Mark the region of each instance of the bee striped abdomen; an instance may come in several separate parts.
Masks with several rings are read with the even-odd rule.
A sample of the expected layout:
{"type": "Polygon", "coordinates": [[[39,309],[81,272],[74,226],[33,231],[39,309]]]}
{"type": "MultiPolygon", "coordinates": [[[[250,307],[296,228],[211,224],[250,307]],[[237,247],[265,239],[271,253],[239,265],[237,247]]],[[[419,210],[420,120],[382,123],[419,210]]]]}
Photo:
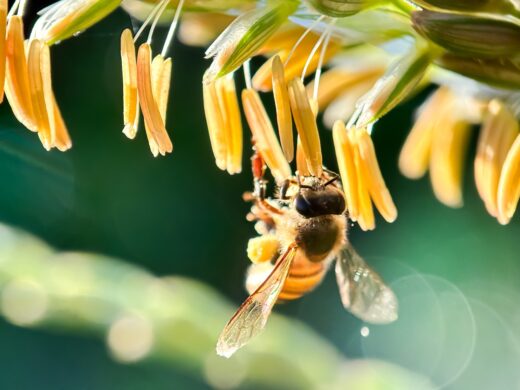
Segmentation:
{"type": "Polygon", "coordinates": [[[280,294],[278,298],[278,302],[292,300],[299,298],[314,289],[322,280],[325,274],[327,268],[324,262],[318,263],[310,262],[300,253],[298,253],[292,264],[287,278],[280,294]]]}

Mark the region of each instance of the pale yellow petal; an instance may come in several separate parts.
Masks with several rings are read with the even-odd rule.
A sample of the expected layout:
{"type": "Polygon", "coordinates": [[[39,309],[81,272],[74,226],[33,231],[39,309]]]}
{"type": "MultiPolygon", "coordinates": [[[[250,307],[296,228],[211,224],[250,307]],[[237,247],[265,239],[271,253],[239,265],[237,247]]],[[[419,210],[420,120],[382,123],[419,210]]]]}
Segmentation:
{"type": "Polygon", "coordinates": [[[386,185],[380,170],[372,140],[369,134],[364,129],[358,131],[358,145],[362,162],[364,166],[365,178],[372,200],[374,204],[380,213],[387,222],[393,222],[397,217],[397,210],[390,193],[386,185]]]}
{"type": "Polygon", "coordinates": [[[141,110],[144,118],[147,131],[148,141],[152,152],[154,156],[161,155],[172,152],[173,146],[169,137],[157,103],[153,95],[151,67],[151,49],[149,44],[145,43],[139,47],[137,62],[137,71],[138,93],[141,110]]]}
{"type": "Polygon", "coordinates": [[[252,89],[246,89],[242,91],[242,101],[245,115],[249,126],[253,135],[255,146],[267,165],[270,169],[273,176],[278,184],[291,177],[291,170],[289,164],[285,158],[280,145],[277,139],[273,128],[268,116],[257,92],[252,89]]]}
{"type": "Polygon", "coordinates": [[[501,224],[507,224],[513,216],[517,206],[520,196],[520,135],[518,135],[515,140],[508,153],[504,163],[500,177],[498,189],[498,219],[501,224]]]}
{"type": "Polygon", "coordinates": [[[498,100],[494,100],[489,103],[487,113],[480,133],[474,167],[474,173],[476,184],[480,197],[484,201],[486,208],[491,215],[497,217],[497,195],[499,179],[505,158],[519,131],[518,121],[515,117],[503,103],[498,100]]]}
{"type": "Polygon", "coordinates": [[[289,82],[289,94],[292,114],[295,122],[296,128],[300,137],[302,145],[306,157],[308,168],[313,176],[320,177],[322,173],[322,157],[320,140],[316,120],[303,84],[299,77],[289,82]]]}
{"type": "Polygon", "coordinates": [[[137,130],[136,124],[138,120],[139,110],[137,83],[137,71],[135,47],[132,33],[130,29],[125,29],[121,36],[121,56],[122,68],[123,90],[123,110],[124,128],[123,132],[128,138],[132,139],[135,137],[137,130]]]}
{"type": "Polygon", "coordinates": [[[272,64],[273,92],[276,109],[278,129],[282,149],[288,162],[292,161],[294,157],[294,144],[290,103],[284,72],[284,67],[279,57],[280,56],[275,56],[272,64]]]}
{"type": "Polygon", "coordinates": [[[336,157],[340,174],[347,205],[347,209],[349,214],[349,219],[356,221],[359,213],[359,205],[356,170],[353,151],[350,144],[345,126],[345,124],[341,121],[336,121],[333,127],[333,138],[336,157]]]}

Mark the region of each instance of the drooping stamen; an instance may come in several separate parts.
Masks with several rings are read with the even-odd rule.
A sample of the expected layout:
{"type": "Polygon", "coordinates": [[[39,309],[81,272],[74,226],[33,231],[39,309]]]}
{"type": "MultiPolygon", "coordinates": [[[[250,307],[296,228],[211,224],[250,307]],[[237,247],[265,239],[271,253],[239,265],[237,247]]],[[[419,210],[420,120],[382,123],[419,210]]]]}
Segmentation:
{"type": "Polygon", "coordinates": [[[149,44],[145,43],[139,47],[137,59],[137,71],[138,95],[141,109],[145,122],[150,148],[154,156],[161,155],[172,152],[173,146],[166,130],[157,102],[154,97],[152,86],[151,59],[151,49],[149,44]]]}
{"type": "Polygon", "coordinates": [[[122,68],[123,90],[123,111],[124,127],[123,132],[128,138],[132,139],[136,136],[139,114],[139,108],[137,82],[137,69],[135,48],[131,31],[129,29],[125,29],[121,36],[121,54],[122,68]]]}
{"type": "Polygon", "coordinates": [[[449,88],[443,86],[437,89],[419,110],[419,114],[410,133],[407,138],[399,156],[399,168],[403,175],[411,179],[417,179],[423,176],[427,171],[430,161],[430,152],[433,132],[436,124],[440,118],[439,111],[442,111],[451,100],[451,93],[449,88]]]}
{"type": "Polygon", "coordinates": [[[54,94],[52,97],[54,109],[53,115],[54,119],[55,135],[56,133],[55,144],[56,148],[61,151],[66,151],[72,147],[72,143],[66,126],[58,106],[55,99],[54,94]]]}
{"type": "Polygon", "coordinates": [[[470,133],[470,124],[456,117],[453,105],[448,111],[446,110],[442,113],[436,113],[443,116],[443,120],[437,123],[434,130],[431,147],[430,168],[430,177],[433,189],[437,199],[446,205],[452,207],[461,207],[463,202],[462,191],[461,187],[462,183],[463,167],[465,158],[465,152],[468,145],[468,140],[470,133]]]}
{"type": "Polygon", "coordinates": [[[306,158],[305,154],[303,150],[302,144],[299,136],[297,137],[296,156],[296,165],[299,177],[300,176],[310,176],[311,174],[308,167],[306,158]]]}
{"type": "Polygon", "coordinates": [[[8,4],[7,0],[0,0],[0,103],[3,102],[4,96],[5,73],[6,71],[6,39],[7,17],[7,10],[8,4]]]}
{"type": "Polygon", "coordinates": [[[245,115],[249,126],[252,132],[254,138],[255,146],[269,168],[277,183],[280,183],[287,179],[291,176],[291,170],[289,165],[276,138],[274,130],[268,116],[257,92],[252,89],[246,89],[242,91],[242,101],[245,115]]]}
{"type": "Polygon", "coordinates": [[[494,216],[498,216],[497,203],[497,196],[499,180],[503,164],[510,149],[519,131],[518,121],[505,105],[498,100],[492,100],[488,105],[488,111],[484,121],[478,143],[477,153],[474,166],[474,173],[477,189],[481,198],[484,202],[489,213],[494,216]]]}
{"type": "Polygon", "coordinates": [[[357,142],[362,163],[363,163],[366,181],[370,195],[375,206],[386,221],[392,223],[397,217],[397,210],[383,178],[380,170],[371,136],[363,128],[357,131],[357,142]]]}
{"type": "Polygon", "coordinates": [[[517,206],[520,196],[520,135],[518,135],[508,153],[503,166],[499,182],[498,191],[498,219],[501,224],[507,224],[513,216],[517,206]]]}
{"type": "Polygon", "coordinates": [[[360,153],[358,142],[358,129],[352,129],[348,131],[348,136],[351,148],[353,151],[357,182],[358,198],[359,201],[358,206],[358,217],[357,221],[362,230],[366,231],[375,229],[375,219],[367,181],[367,176],[368,174],[365,169],[363,163],[360,153]]]}
{"type": "Polygon", "coordinates": [[[152,89],[155,100],[160,112],[163,123],[166,124],[166,116],[168,103],[172,69],[172,62],[171,58],[164,59],[161,55],[156,55],[151,64],[152,80],[152,89]]]}
{"type": "Polygon", "coordinates": [[[54,144],[54,138],[50,128],[49,119],[47,113],[47,109],[45,101],[41,67],[41,56],[40,56],[42,44],[39,40],[35,39],[29,43],[28,56],[28,72],[31,98],[34,114],[34,118],[39,137],[45,149],[50,150],[54,144]]]}
{"type": "Polygon", "coordinates": [[[22,19],[18,16],[11,16],[7,27],[6,48],[6,76],[5,91],[14,114],[22,124],[32,131],[37,131],[37,127],[34,118],[34,112],[31,99],[27,62],[25,51],[22,19]]]}
{"type": "Polygon", "coordinates": [[[279,56],[275,56],[272,63],[273,87],[273,91],[276,108],[277,122],[280,141],[284,154],[288,162],[292,161],[294,157],[294,144],[292,126],[292,120],[289,96],[285,79],[284,68],[279,56]]]}
{"type": "Polygon", "coordinates": [[[174,17],[174,18],[171,24],[164,43],[163,48],[161,53],[163,57],[165,57],[171,43],[173,39],[175,31],[177,27],[181,12],[184,4],[184,0],[179,0],[174,17]]]}
{"type": "Polygon", "coordinates": [[[40,53],[40,61],[43,86],[43,91],[47,115],[49,121],[50,131],[52,142],[52,146],[63,152],[71,148],[72,144],[67,128],[62,116],[53,91],[51,73],[50,47],[42,42],[40,53]]]}
{"type": "Polygon", "coordinates": [[[333,128],[333,139],[337,161],[347,205],[350,220],[357,221],[359,213],[359,205],[356,170],[354,159],[354,153],[351,147],[347,132],[345,125],[342,121],[335,121],[333,128]]]}
{"type": "Polygon", "coordinates": [[[236,91],[233,74],[231,73],[216,80],[216,85],[219,101],[220,110],[224,121],[224,126],[227,131],[227,169],[228,173],[233,174],[240,173],[242,168],[242,151],[243,145],[241,116],[236,91]]]}
{"type": "Polygon", "coordinates": [[[227,170],[227,136],[224,119],[220,108],[218,96],[214,80],[203,84],[203,99],[205,115],[212,149],[217,167],[222,170],[227,170]]]}
{"type": "Polygon", "coordinates": [[[289,82],[289,94],[291,106],[291,110],[307,161],[308,168],[313,176],[320,177],[322,173],[322,158],[321,147],[316,120],[303,84],[300,79],[296,78],[289,82]]]}

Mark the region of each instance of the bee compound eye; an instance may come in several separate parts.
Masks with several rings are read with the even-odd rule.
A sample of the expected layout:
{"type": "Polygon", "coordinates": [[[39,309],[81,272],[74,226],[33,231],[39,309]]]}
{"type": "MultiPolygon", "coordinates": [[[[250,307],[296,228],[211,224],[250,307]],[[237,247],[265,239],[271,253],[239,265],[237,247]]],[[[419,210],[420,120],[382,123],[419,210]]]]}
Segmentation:
{"type": "Polygon", "coordinates": [[[308,201],[306,197],[301,194],[299,194],[295,199],[295,208],[298,213],[303,216],[309,218],[315,216],[315,213],[312,206],[311,202],[308,201]]]}

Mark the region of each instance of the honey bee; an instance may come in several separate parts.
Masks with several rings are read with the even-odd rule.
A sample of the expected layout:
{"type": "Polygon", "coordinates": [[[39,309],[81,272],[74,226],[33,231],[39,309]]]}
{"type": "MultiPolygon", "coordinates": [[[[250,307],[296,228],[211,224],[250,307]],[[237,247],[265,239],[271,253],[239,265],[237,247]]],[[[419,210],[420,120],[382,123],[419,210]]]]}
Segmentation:
{"type": "Polygon", "coordinates": [[[347,239],[348,220],[344,195],[335,173],[325,170],[321,178],[312,176],[298,177],[286,181],[275,198],[265,198],[266,186],[262,173],[252,160],[255,179],[255,192],[248,197],[254,202],[249,220],[258,220],[262,250],[275,256],[270,261],[251,264],[246,280],[246,287],[251,294],[232,317],[220,335],[217,345],[217,353],[222,356],[229,357],[263,330],[275,303],[296,299],[311,291],[321,282],[331,263],[335,260],[335,270],[342,303],[347,310],[364,321],[377,324],[389,323],[396,320],[398,307],[396,296],[380,277],[356,252],[347,239]]]}

